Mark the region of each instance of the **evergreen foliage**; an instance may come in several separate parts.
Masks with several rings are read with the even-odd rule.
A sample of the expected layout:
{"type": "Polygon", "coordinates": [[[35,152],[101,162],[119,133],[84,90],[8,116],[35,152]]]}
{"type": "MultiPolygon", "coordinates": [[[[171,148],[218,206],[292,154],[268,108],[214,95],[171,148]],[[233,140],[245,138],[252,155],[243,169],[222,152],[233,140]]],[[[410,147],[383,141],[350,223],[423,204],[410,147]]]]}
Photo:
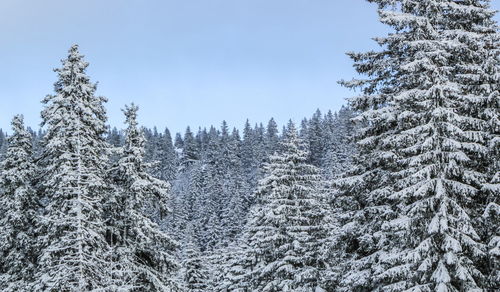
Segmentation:
{"type": "Polygon", "coordinates": [[[316,167],[307,164],[308,154],[301,139],[296,132],[294,125],[290,123],[285,139],[282,143],[280,153],[270,157],[270,162],[265,166],[266,176],[260,181],[258,190],[256,194],[258,202],[251,213],[245,235],[246,247],[246,257],[252,259],[252,267],[247,267],[251,286],[250,291],[314,291],[320,286],[321,272],[325,267],[326,263],[320,254],[327,236],[326,223],[328,213],[321,191],[320,185],[321,181],[316,167]]]}
{"type": "Polygon", "coordinates": [[[104,256],[107,246],[104,236],[104,227],[101,201],[105,198],[108,188],[105,180],[106,160],[106,144],[104,140],[106,114],[103,105],[106,99],[95,95],[96,85],[91,82],[85,72],[88,65],[78,51],[78,46],[74,45],[70,48],[68,56],[62,63],[62,67],[56,70],[59,78],[54,87],[55,94],[46,96],[43,102],[46,106],[42,112],[43,124],[48,128],[44,138],[42,154],[39,162],[41,173],[38,187],[44,203],[44,211],[42,215],[40,235],[37,239],[41,248],[38,257],[39,262],[36,271],[36,285],[33,291],[73,291],[94,290],[102,287],[107,278],[104,256]]]}
{"type": "Polygon", "coordinates": [[[5,158],[0,164],[0,227],[0,281],[0,290],[5,292],[12,291],[30,291],[36,264],[36,229],[38,218],[36,213],[38,209],[38,203],[33,185],[35,174],[35,166],[32,159],[32,153],[31,134],[25,129],[22,115],[13,117],[12,124],[13,133],[8,139],[8,145],[5,158]]]}
{"type": "Polygon", "coordinates": [[[158,228],[160,227],[148,217],[146,212],[148,207],[158,210],[161,216],[165,216],[167,211],[166,207],[169,196],[169,184],[153,177],[146,172],[147,166],[144,162],[145,140],[142,131],[138,127],[136,118],[138,107],[133,104],[130,106],[126,106],[124,111],[126,118],[127,128],[125,132],[125,141],[120,158],[110,173],[115,187],[110,198],[108,213],[109,218],[108,239],[111,249],[110,259],[111,265],[111,284],[117,291],[175,291],[179,288],[172,278],[179,266],[174,255],[178,244],[158,228]]]}
{"type": "Polygon", "coordinates": [[[485,269],[486,248],[479,235],[473,219],[478,217],[478,207],[483,205],[480,191],[488,177],[482,162],[487,154],[488,120],[478,110],[488,109],[488,101],[492,94],[490,81],[483,76],[491,36],[497,34],[492,19],[494,12],[488,9],[487,1],[373,1],[378,4],[381,21],[396,30],[387,37],[375,39],[383,48],[382,52],[350,53],[358,72],[367,75],[368,79],[343,82],[347,87],[362,87],[363,95],[351,99],[350,104],[360,114],[356,119],[363,125],[359,132],[358,144],[362,149],[351,175],[339,182],[343,189],[343,197],[350,219],[344,221],[343,230],[352,237],[345,249],[353,256],[345,263],[347,271],[341,285],[345,291],[361,290],[416,291],[481,291],[486,288],[485,269]]]}
{"type": "Polygon", "coordinates": [[[79,292],[85,291],[128,292],[150,291],[235,292],[352,292],[431,292],[499,291],[500,285],[500,33],[488,0],[367,0],[377,5],[380,21],[392,30],[387,36],[374,38],[381,49],[362,53],[348,53],[360,78],[340,83],[361,93],[338,111],[316,112],[301,121],[299,132],[291,121],[281,129],[273,118],[265,125],[247,120],[241,132],[222,121],[221,127],[189,128],[173,140],[169,130],[141,128],[137,122],[138,106],[125,106],[126,130],[106,126],[105,98],[96,95],[96,86],[86,74],[88,64],[74,44],[58,70],[53,94],[43,98],[42,129],[36,131],[24,127],[22,116],[14,116],[10,136],[0,129],[0,291],[79,292]]]}

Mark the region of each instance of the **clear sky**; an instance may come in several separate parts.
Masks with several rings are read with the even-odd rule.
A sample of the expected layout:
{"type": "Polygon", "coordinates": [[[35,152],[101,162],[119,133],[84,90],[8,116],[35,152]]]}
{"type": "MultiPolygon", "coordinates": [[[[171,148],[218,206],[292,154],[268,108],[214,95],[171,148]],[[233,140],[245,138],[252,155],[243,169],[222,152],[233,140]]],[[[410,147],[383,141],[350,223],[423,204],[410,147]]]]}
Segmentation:
{"type": "MultiPolygon", "coordinates": [[[[90,64],[88,72],[93,81],[99,81],[98,94],[108,97],[109,124],[121,127],[123,118],[120,109],[127,103],[134,102],[140,105],[140,122],[146,126],[168,127],[175,132],[184,130],[188,124],[192,127],[218,125],[224,119],[232,126],[241,128],[247,117],[252,122],[266,122],[272,116],[281,124],[290,118],[296,121],[311,115],[316,108],[337,110],[353,93],[337,84],[337,80],[355,77],[351,62],[344,52],[376,48],[371,38],[385,34],[388,30],[378,22],[375,6],[363,0],[89,0],[82,1],[63,0],[0,0],[0,128],[7,129],[11,118],[16,113],[24,113],[27,125],[37,129],[40,121],[41,99],[51,92],[57,75],[51,69],[58,67],[71,44],[78,43],[90,64]]],[[[500,9],[500,1],[493,0],[493,8],[500,9]]]]}

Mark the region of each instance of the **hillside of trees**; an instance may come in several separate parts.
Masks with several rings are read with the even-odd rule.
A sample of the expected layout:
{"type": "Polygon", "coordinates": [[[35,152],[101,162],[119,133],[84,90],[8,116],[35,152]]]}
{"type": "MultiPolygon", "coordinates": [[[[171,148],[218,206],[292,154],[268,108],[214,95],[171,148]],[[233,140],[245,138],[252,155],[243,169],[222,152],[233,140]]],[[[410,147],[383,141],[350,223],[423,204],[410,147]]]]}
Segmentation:
{"type": "Polygon", "coordinates": [[[107,123],[106,98],[96,95],[97,86],[85,72],[89,64],[74,44],[58,69],[53,93],[42,99],[41,128],[35,130],[25,127],[22,114],[13,116],[11,129],[0,130],[0,291],[75,292],[91,291],[282,292],[354,291],[431,292],[500,291],[500,34],[487,0],[427,0],[423,1],[371,0],[379,6],[380,21],[394,30],[386,36],[375,38],[381,50],[349,54],[361,79],[343,80],[340,84],[358,91],[339,111],[317,112],[298,123],[279,125],[272,118],[264,123],[247,123],[242,127],[230,127],[226,122],[205,128],[191,129],[173,135],[166,126],[150,129],[138,125],[139,105],[123,105],[124,128],[110,128],[107,123]]]}

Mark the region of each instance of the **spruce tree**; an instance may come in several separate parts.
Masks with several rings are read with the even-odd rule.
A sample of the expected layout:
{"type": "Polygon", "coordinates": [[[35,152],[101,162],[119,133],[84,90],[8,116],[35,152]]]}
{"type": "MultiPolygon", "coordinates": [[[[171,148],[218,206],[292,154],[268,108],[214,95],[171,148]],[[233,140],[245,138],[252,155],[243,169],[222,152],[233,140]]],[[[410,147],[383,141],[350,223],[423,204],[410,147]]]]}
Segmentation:
{"type": "Polygon", "coordinates": [[[328,217],[327,208],[320,190],[320,179],[317,168],[307,163],[308,153],[304,148],[304,144],[297,135],[294,125],[290,123],[286,137],[281,147],[283,151],[276,155],[271,156],[270,161],[265,167],[266,175],[260,182],[256,194],[258,202],[251,212],[245,235],[246,258],[253,259],[250,267],[247,267],[251,287],[249,291],[314,291],[320,288],[322,275],[321,270],[325,268],[326,262],[320,255],[327,236],[326,224],[328,217]]]}
{"type": "Polygon", "coordinates": [[[115,186],[114,193],[110,196],[108,229],[111,234],[107,237],[112,249],[109,257],[111,265],[111,282],[117,291],[124,289],[128,291],[176,291],[178,287],[173,278],[178,266],[175,256],[177,243],[165,233],[147,216],[146,208],[157,208],[162,217],[166,215],[169,196],[169,184],[153,177],[146,172],[147,165],[144,163],[145,141],[143,134],[137,123],[137,115],[138,107],[133,104],[130,106],[126,106],[124,111],[126,118],[127,128],[125,132],[125,141],[120,158],[112,169],[110,174],[115,186]]]}
{"type": "Polygon", "coordinates": [[[310,163],[318,167],[320,167],[322,163],[324,154],[324,150],[325,144],[324,146],[323,124],[321,111],[318,108],[309,121],[307,128],[307,138],[306,140],[309,144],[309,163],[310,163]]]}
{"type": "Polygon", "coordinates": [[[175,147],[179,149],[182,149],[183,147],[183,139],[180,133],[176,133],[174,144],[175,147]]]}
{"type": "Polygon", "coordinates": [[[257,168],[257,173],[258,177],[256,178],[260,178],[262,174],[260,170],[261,170],[263,163],[267,160],[268,156],[266,148],[267,146],[266,144],[265,129],[262,123],[257,124],[259,125],[256,124],[254,130],[254,162],[257,168]]]}
{"type": "Polygon", "coordinates": [[[13,118],[12,123],[13,134],[8,138],[8,145],[5,158],[0,164],[0,282],[0,290],[5,292],[12,291],[31,291],[31,287],[37,254],[35,249],[36,241],[35,235],[38,219],[37,213],[38,207],[38,201],[33,186],[35,175],[35,168],[32,157],[31,134],[24,128],[23,117],[18,115],[13,118]]]}
{"type": "Polygon", "coordinates": [[[242,163],[246,177],[247,182],[251,184],[252,188],[255,187],[257,180],[257,169],[258,167],[255,161],[255,134],[248,120],[247,120],[244,127],[243,132],[243,137],[241,145],[241,153],[242,163]]]}
{"type": "Polygon", "coordinates": [[[107,249],[104,233],[103,217],[101,204],[106,194],[107,186],[105,181],[106,157],[107,145],[104,140],[106,115],[103,105],[106,99],[95,95],[96,85],[91,82],[85,72],[88,64],[78,50],[78,45],[70,47],[68,57],[62,61],[62,68],[56,69],[59,78],[54,87],[55,94],[46,96],[43,102],[46,106],[42,112],[42,125],[48,127],[44,138],[42,154],[39,161],[41,171],[38,189],[43,197],[44,207],[41,223],[42,232],[38,238],[41,248],[37,270],[35,291],[86,291],[103,288],[106,277],[104,253],[107,249]]]}
{"type": "Polygon", "coordinates": [[[353,112],[347,108],[343,107],[334,115],[330,113],[325,117],[324,124],[325,140],[324,144],[327,148],[322,162],[323,168],[322,168],[324,176],[328,179],[332,179],[340,177],[345,172],[351,168],[352,160],[356,155],[356,146],[353,140],[353,135],[355,131],[351,121],[354,116],[353,112]]]}
{"type": "Polygon", "coordinates": [[[394,33],[376,40],[383,48],[381,52],[350,53],[358,72],[367,75],[367,79],[344,82],[348,87],[361,87],[363,94],[350,100],[350,105],[361,114],[355,119],[362,124],[358,141],[361,151],[351,175],[339,181],[343,191],[338,199],[347,209],[344,218],[343,233],[351,239],[343,246],[352,259],[344,264],[347,268],[338,291],[482,291],[486,289],[485,270],[486,249],[474,223],[484,203],[480,191],[487,180],[485,165],[489,132],[488,121],[480,113],[487,108],[491,90],[481,92],[476,88],[491,88],[490,80],[482,75],[489,45],[487,40],[497,32],[492,19],[494,12],[488,9],[487,1],[464,1],[444,0],[404,1],[374,0],[379,6],[380,20],[394,29],[394,33]]]}
{"type": "Polygon", "coordinates": [[[203,260],[202,255],[199,249],[197,241],[195,238],[192,228],[189,226],[186,231],[188,235],[187,243],[184,249],[184,259],[182,269],[184,289],[183,291],[190,292],[203,292],[207,291],[207,285],[208,281],[207,276],[208,271],[206,271],[205,266],[206,263],[203,260]]]}
{"type": "Polygon", "coordinates": [[[6,140],[7,140],[6,137],[5,133],[0,128],[0,160],[4,159],[3,158],[3,155],[5,151],[7,143],[6,140]]]}
{"type": "Polygon", "coordinates": [[[265,142],[266,146],[266,153],[268,156],[274,154],[274,153],[277,149],[277,147],[279,140],[278,126],[274,119],[272,118],[271,118],[268,123],[266,130],[266,134],[265,138],[266,138],[265,142]]]}
{"type": "Polygon", "coordinates": [[[221,222],[223,229],[223,240],[226,244],[234,239],[241,231],[245,223],[246,215],[251,203],[250,195],[251,190],[248,184],[245,180],[243,172],[243,166],[240,154],[240,139],[238,130],[234,129],[227,143],[227,152],[222,154],[225,157],[227,165],[224,171],[224,182],[223,197],[221,215],[221,222]]]}
{"type": "Polygon", "coordinates": [[[158,133],[155,127],[152,133],[153,133],[147,143],[145,160],[151,163],[150,173],[155,177],[168,182],[172,182],[176,176],[177,166],[177,154],[172,143],[172,138],[167,127],[163,133],[158,133]]]}
{"type": "Polygon", "coordinates": [[[203,164],[206,169],[206,188],[202,195],[202,205],[200,217],[200,224],[204,227],[201,236],[203,248],[213,249],[221,242],[222,236],[222,215],[221,211],[222,207],[222,203],[227,197],[225,190],[224,180],[225,172],[227,169],[227,127],[223,126],[224,137],[212,126],[208,133],[208,145],[203,160],[203,164]]]}
{"type": "Polygon", "coordinates": [[[163,149],[163,153],[160,157],[160,165],[162,165],[160,172],[159,178],[163,179],[171,183],[175,178],[177,170],[178,164],[178,159],[177,154],[174,147],[172,139],[171,134],[168,128],[165,128],[160,144],[163,149]]]}
{"type": "Polygon", "coordinates": [[[245,241],[236,240],[231,244],[222,250],[225,256],[221,262],[219,268],[220,269],[219,274],[220,276],[214,289],[214,291],[221,292],[246,292],[250,291],[251,281],[251,270],[253,258],[251,253],[247,252],[249,247],[245,245],[245,241]]]}
{"type": "Polygon", "coordinates": [[[199,159],[199,147],[197,144],[190,127],[187,127],[183,140],[182,145],[182,153],[180,159],[180,170],[185,171],[199,159]]]}

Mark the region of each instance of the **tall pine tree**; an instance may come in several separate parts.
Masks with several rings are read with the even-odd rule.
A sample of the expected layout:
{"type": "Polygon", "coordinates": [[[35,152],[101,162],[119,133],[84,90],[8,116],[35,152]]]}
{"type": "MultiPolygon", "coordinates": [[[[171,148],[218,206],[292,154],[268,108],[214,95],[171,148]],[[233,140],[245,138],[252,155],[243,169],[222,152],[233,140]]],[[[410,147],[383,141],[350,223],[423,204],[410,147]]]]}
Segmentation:
{"type": "Polygon", "coordinates": [[[62,68],[56,69],[59,79],[54,85],[55,94],[47,96],[43,101],[45,107],[42,113],[43,125],[47,127],[40,164],[41,171],[39,189],[43,196],[44,212],[41,223],[43,232],[38,238],[41,248],[36,276],[37,284],[34,291],[87,291],[102,288],[107,277],[104,269],[105,263],[103,253],[107,250],[102,219],[102,202],[106,194],[107,185],[104,179],[107,159],[106,154],[107,145],[104,140],[106,115],[103,105],[106,99],[95,95],[96,85],[91,82],[85,72],[88,64],[78,50],[78,45],[70,47],[68,57],[62,61],[62,68]]]}
{"type": "Polygon", "coordinates": [[[343,83],[350,87],[361,87],[364,95],[351,99],[351,106],[361,114],[356,119],[363,124],[358,142],[361,154],[351,175],[340,181],[344,195],[338,199],[346,203],[350,214],[343,227],[352,237],[345,250],[353,257],[346,264],[347,270],[338,291],[482,291],[486,288],[485,245],[478,233],[474,219],[480,216],[478,210],[484,205],[480,191],[488,178],[485,165],[489,132],[488,121],[481,113],[487,106],[492,90],[480,91],[476,88],[491,88],[489,78],[484,78],[485,60],[488,56],[489,38],[497,32],[492,19],[494,12],[488,9],[487,1],[462,1],[448,0],[402,1],[374,0],[378,5],[381,21],[394,29],[394,33],[376,40],[383,48],[382,52],[350,53],[357,71],[369,78],[343,83]]]}

